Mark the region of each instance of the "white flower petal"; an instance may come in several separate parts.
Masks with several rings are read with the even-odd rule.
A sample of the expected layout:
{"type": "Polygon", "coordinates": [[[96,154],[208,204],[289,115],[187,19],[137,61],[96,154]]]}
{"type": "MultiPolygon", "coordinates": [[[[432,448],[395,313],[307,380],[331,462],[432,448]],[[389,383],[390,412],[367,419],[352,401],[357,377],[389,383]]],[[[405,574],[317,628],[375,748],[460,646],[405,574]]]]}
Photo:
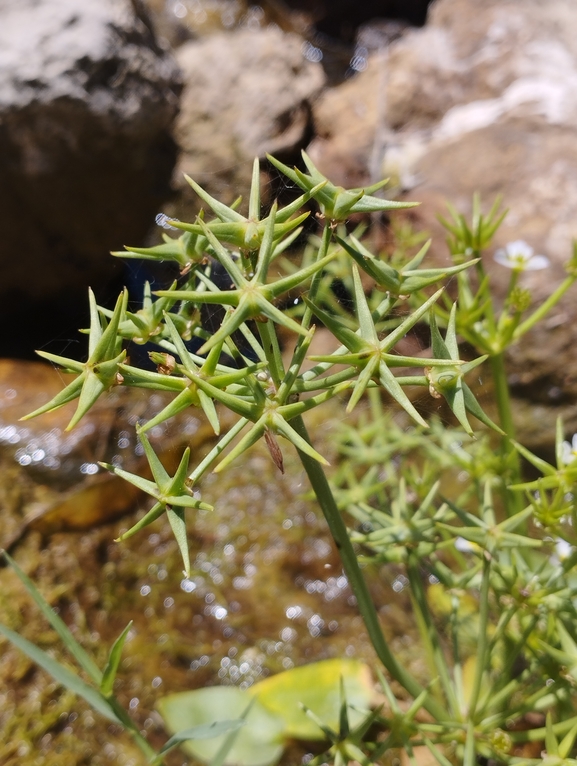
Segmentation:
{"type": "Polygon", "coordinates": [[[548,267],[550,263],[549,259],[545,256],[541,255],[535,255],[532,247],[522,240],[517,240],[506,245],[505,248],[497,250],[494,255],[494,260],[501,265],[520,272],[527,270],[540,270],[548,267]]]}
{"type": "MultiPolygon", "coordinates": [[[[575,448],[577,445],[573,445],[567,441],[563,441],[561,447],[561,460],[564,465],[568,465],[573,462],[576,455],[575,448]]],[[[577,434],[572,438],[575,443],[575,437],[577,434]]]]}
{"type": "Polygon", "coordinates": [[[573,547],[565,540],[560,538],[556,538],[555,545],[556,554],[561,561],[568,557],[573,551],[573,547]]]}
{"type": "Polygon", "coordinates": [[[546,256],[540,255],[533,255],[529,261],[528,260],[525,266],[525,270],[541,270],[549,267],[550,261],[546,256]]]}
{"type": "Polygon", "coordinates": [[[509,257],[516,260],[528,260],[533,256],[534,250],[529,244],[522,240],[516,240],[516,241],[509,243],[504,247],[509,257]]]}
{"type": "Polygon", "coordinates": [[[508,268],[512,268],[511,262],[510,258],[507,253],[504,249],[500,249],[495,252],[493,257],[496,262],[503,266],[508,268]]]}

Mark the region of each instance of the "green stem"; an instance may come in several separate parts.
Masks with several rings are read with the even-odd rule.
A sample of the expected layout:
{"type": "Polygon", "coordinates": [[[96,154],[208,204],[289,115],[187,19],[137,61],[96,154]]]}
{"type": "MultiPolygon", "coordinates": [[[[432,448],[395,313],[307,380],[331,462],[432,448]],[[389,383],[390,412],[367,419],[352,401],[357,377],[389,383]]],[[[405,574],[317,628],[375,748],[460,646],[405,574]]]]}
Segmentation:
{"type": "Polygon", "coordinates": [[[120,704],[114,696],[108,700],[108,703],[123,725],[143,753],[146,757],[148,762],[153,762],[155,766],[159,766],[164,762],[164,758],[159,757],[157,753],[142,735],[132,719],[128,715],[125,709],[120,704]]]}
{"type": "Polygon", "coordinates": [[[475,266],[479,283],[479,289],[476,298],[479,304],[485,304],[485,311],[484,313],[487,324],[488,335],[492,338],[495,334],[497,324],[488,280],[487,280],[481,256],[481,249],[474,250],[473,256],[480,259],[475,266]]]}
{"type": "MultiPolygon", "coordinates": [[[[517,743],[524,742],[537,742],[545,740],[547,732],[546,728],[542,727],[518,732],[511,732],[510,736],[513,742],[517,743]]],[[[552,725],[553,733],[557,736],[563,735],[570,731],[577,723],[577,716],[569,719],[562,721],[552,725]]]]}
{"type": "MultiPolygon", "coordinates": [[[[391,652],[381,629],[377,612],[361,570],[345,524],[334,499],[330,486],[320,463],[299,450],[299,456],[326,520],[330,531],[341,558],[342,565],[355,598],[369,637],[377,655],[384,666],[394,679],[402,685],[413,698],[417,698],[424,690],[414,677],[403,667],[398,662],[391,652]]],[[[438,721],[451,719],[448,713],[431,695],[427,695],[423,706],[438,721]]],[[[301,416],[291,419],[291,424],[300,436],[310,443],[309,436],[301,416]]]]}
{"type": "MultiPolygon", "coordinates": [[[[505,366],[504,351],[490,356],[490,361],[494,386],[494,390],[499,416],[499,424],[507,436],[501,440],[501,453],[510,465],[509,484],[516,484],[521,482],[521,469],[519,455],[511,443],[515,438],[515,428],[512,413],[511,401],[505,366]]],[[[508,492],[505,487],[502,494],[504,504],[509,516],[522,510],[522,493],[508,492]]]]}
{"type": "Polygon", "coordinates": [[[371,417],[374,422],[379,422],[383,415],[383,408],[380,388],[368,388],[368,395],[371,417]]]}
{"type": "Polygon", "coordinates": [[[210,451],[189,476],[190,487],[198,482],[201,477],[216,460],[224,450],[244,428],[249,421],[245,418],[240,418],[210,451]]]}
{"type": "Polygon", "coordinates": [[[561,298],[568,289],[570,288],[577,278],[575,275],[569,275],[553,293],[537,308],[533,314],[517,327],[513,336],[515,341],[529,330],[547,314],[561,298]]]}
{"type": "Polygon", "coordinates": [[[284,367],[278,339],[272,322],[257,322],[262,347],[266,355],[269,371],[276,388],[278,389],[284,376],[284,367]]]}
{"type": "MultiPolygon", "coordinates": [[[[515,269],[512,270],[508,288],[507,293],[507,297],[505,303],[505,309],[509,308],[510,304],[510,299],[511,295],[517,284],[519,280],[520,271],[515,269]]],[[[502,313],[506,313],[505,311],[502,313]]]]}
{"type": "Polygon", "coordinates": [[[407,566],[407,572],[417,625],[426,651],[428,656],[431,673],[433,678],[438,675],[447,701],[453,716],[458,716],[459,710],[458,702],[454,692],[454,688],[440,642],[438,633],[428,607],[426,595],[414,556],[410,554],[407,566]]]}
{"type": "Polygon", "coordinates": [[[504,353],[501,352],[490,356],[490,360],[495,391],[494,389],[499,415],[499,424],[506,434],[509,439],[515,439],[515,430],[512,415],[510,396],[506,373],[504,357],[504,353]]]}
{"type": "Polygon", "coordinates": [[[465,711],[465,693],[463,679],[463,669],[461,659],[461,653],[459,623],[459,599],[451,596],[452,606],[450,620],[451,634],[452,652],[453,660],[452,673],[454,681],[454,692],[457,702],[457,710],[461,711],[465,711]]]}
{"type": "Polygon", "coordinates": [[[463,762],[463,766],[473,766],[477,763],[475,741],[475,730],[473,722],[470,720],[467,727],[467,733],[465,743],[463,762]]]}
{"type": "Polygon", "coordinates": [[[489,595],[491,559],[487,554],[483,560],[483,571],[480,596],[479,623],[477,650],[477,655],[473,685],[470,697],[469,706],[469,722],[473,722],[479,698],[483,676],[487,665],[487,657],[489,618],[489,595]]]}

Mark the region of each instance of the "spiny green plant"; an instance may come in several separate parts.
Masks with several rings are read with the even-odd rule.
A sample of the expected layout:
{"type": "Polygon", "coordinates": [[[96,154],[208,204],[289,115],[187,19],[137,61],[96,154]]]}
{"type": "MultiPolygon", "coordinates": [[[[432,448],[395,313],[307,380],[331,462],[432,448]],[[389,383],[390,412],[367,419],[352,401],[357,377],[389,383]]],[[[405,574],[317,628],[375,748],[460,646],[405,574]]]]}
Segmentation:
{"type": "MultiPolygon", "coordinates": [[[[471,223],[455,211],[445,223],[452,262],[445,267],[424,267],[428,243],[413,256],[398,252],[390,260],[369,250],[358,227],[349,234],[348,218],[355,213],[393,212],[412,205],[375,196],[385,181],[368,189],[344,190],[327,181],[304,153],[306,173],[269,158],[275,168],[304,192],[289,206],[273,206],[262,218],[259,163],[255,160],[247,216],[217,201],[191,179],[187,179],[206,207],[193,224],[165,218],[160,223],[180,236],[164,235],[164,243],[150,248],[129,248],[114,256],[175,262],[179,279],[153,297],[147,284],[140,311],[130,312],[125,290],[112,311],[98,307],[92,293],[88,360],[83,363],[41,351],[41,355],[77,376],[59,395],[27,417],[37,416],[78,398],[71,429],[112,385],[166,392],[174,398],[153,420],[137,428],[153,477],[148,480],[111,465],[102,466],[153,496],[153,508],[126,534],[134,534],[167,513],[188,575],[187,513],[205,507],[197,491],[207,471],[221,471],[263,438],[277,468],[284,471],[283,448],[295,447],[341,556],[343,567],[377,658],[384,703],[352,727],[344,698],[338,726],[309,713],[331,743],[329,752],[335,763],[378,763],[390,749],[403,748],[413,764],[416,746],[426,747],[439,763],[472,766],[482,758],[509,764],[533,762],[516,756],[523,741],[545,741],[547,763],[570,763],[577,723],[574,713],[577,646],[575,516],[576,445],[564,442],[562,424],[557,427],[557,466],[551,466],[515,441],[504,352],[549,311],[577,278],[577,249],[567,267],[567,277],[551,297],[529,314],[531,296],[519,283],[525,269],[546,267],[548,261],[517,241],[495,255],[497,262],[513,271],[507,296],[498,309],[484,265],[485,253],[504,215],[497,202],[486,217],[475,199],[471,223]],[[364,575],[366,565],[399,568],[410,596],[428,667],[426,680],[415,677],[392,651],[364,575]],[[166,472],[145,433],[187,407],[201,407],[219,440],[194,468],[186,450],[173,477],[166,472]],[[306,413],[337,396],[346,398],[349,413],[368,400],[371,420],[342,430],[340,464],[330,482],[325,472],[327,461],[314,445],[305,426],[306,413]],[[498,416],[496,424],[482,409],[467,378],[485,362],[492,371],[498,416]],[[320,228],[298,260],[285,257],[308,213],[298,212],[309,202],[318,204],[320,228]],[[444,400],[459,427],[428,424],[414,400],[416,387],[432,398],[444,400]],[[430,357],[400,355],[397,344],[418,325],[430,325],[430,357]],[[155,343],[151,356],[156,372],[127,363],[125,342],[155,343]],[[335,351],[313,356],[308,351],[319,322],[334,336],[335,351]],[[202,306],[221,306],[221,322],[212,332],[202,324],[202,306]],[[544,476],[533,482],[523,482],[518,455],[526,457],[544,476]],[[281,354],[280,330],[294,333],[294,345],[288,357],[281,354]],[[389,415],[391,401],[413,424],[401,429],[389,415]],[[333,290],[336,279],[349,291],[352,309],[342,305],[333,290]],[[219,411],[222,406],[238,416],[235,424],[223,433],[219,411]],[[448,276],[456,282],[458,297],[453,302],[441,285],[448,276]],[[477,350],[478,358],[461,359],[460,338],[477,350]],[[547,714],[547,725],[529,727],[527,714],[547,714]],[[489,429],[475,442],[471,418],[489,429]],[[457,472],[468,479],[456,492],[450,478],[457,472]],[[401,706],[389,681],[413,702],[401,706]],[[216,268],[226,275],[224,288],[216,268]],[[343,513],[353,522],[349,531],[343,513]]],[[[159,764],[168,748],[209,731],[185,726],[156,754],[110,695],[125,632],[112,649],[109,669],[101,673],[82,655],[76,657],[97,688],[94,694],[60,671],[19,636],[2,627],[3,634],[97,708],[129,728],[147,757],[159,764]]],[[[215,759],[225,763],[235,731],[252,714],[246,707],[232,721],[216,723],[213,732],[226,738],[215,759]]],[[[61,637],[73,651],[67,632],[60,625],[61,637]]]]}

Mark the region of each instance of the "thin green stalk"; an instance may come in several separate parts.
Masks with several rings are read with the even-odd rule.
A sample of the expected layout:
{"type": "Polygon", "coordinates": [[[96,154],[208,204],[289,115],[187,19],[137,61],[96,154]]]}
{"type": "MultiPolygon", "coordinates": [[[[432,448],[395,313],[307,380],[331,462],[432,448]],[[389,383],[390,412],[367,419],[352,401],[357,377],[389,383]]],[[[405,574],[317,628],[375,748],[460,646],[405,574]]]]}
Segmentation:
{"type": "Polygon", "coordinates": [[[209,452],[189,476],[189,481],[191,486],[197,483],[201,477],[211,466],[218,457],[224,450],[240,433],[249,421],[245,418],[240,418],[234,425],[209,452]]]}
{"type": "Polygon", "coordinates": [[[383,408],[380,387],[368,389],[368,395],[371,417],[374,422],[380,422],[383,415],[383,408]]]}
{"type": "Polygon", "coordinates": [[[565,293],[570,288],[577,278],[575,275],[569,275],[549,297],[537,308],[533,314],[517,327],[513,335],[513,339],[516,340],[522,336],[546,315],[558,302],[565,293]]]}
{"type": "MultiPolygon", "coordinates": [[[[510,641],[510,645],[505,652],[505,660],[502,666],[501,673],[505,678],[510,677],[514,677],[513,670],[515,664],[523,654],[523,650],[527,648],[529,639],[535,628],[539,620],[538,616],[534,615],[528,622],[519,638],[514,641],[510,641]]],[[[505,643],[509,643],[504,640],[505,643]]]]}
{"type": "Polygon", "coordinates": [[[266,356],[270,374],[274,383],[277,390],[284,376],[284,369],[280,347],[278,342],[278,338],[272,322],[268,321],[266,322],[258,322],[258,328],[262,346],[266,356]]]}
{"type": "Polygon", "coordinates": [[[487,329],[490,337],[494,337],[496,332],[497,323],[496,322],[493,304],[490,293],[489,285],[484,268],[480,249],[475,249],[473,253],[473,257],[479,259],[475,266],[479,283],[479,291],[478,295],[480,295],[482,290],[485,301],[485,310],[484,314],[487,324],[487,329]]]}
{"type": "MultiPolygon", "coordinates": [[[[392,677],[404,687],[416,699],[424,690],[414,677],[403,667],[398,662],[391,652],[382,631],[377,613],[361,570],[352,544],[349,538],[346,526],[339,511],[322,467],[315,459],[299,451],[299,456],[324,515],[336,546],[339,552],[345,573],[354,595],[370,639],[377,655],[392,677]]],[[[450,719],[449,715],[442,705],[428,694],[423,706],[438,722],[450,719]]],[[[291,419],[291,424],[300,436],[310,443],[310,439],[301,415],[291,419]]]]}
{"type": "Polygon", "coordinates": [[[478,701],[477,710],[479,717],[485,719],[490,710],[499,710],[501,705],[512,695],[512,691],[520,686],[520,679],[513,674],[513,666],[527,644],[527,640],[539,618],[533,617],[528,624],[519,639],[513,642],[506,641],[505,630],[511,620],[520,609],[516,606],[505,611],[501,616],[493,634],[488,642],[487,649],[489,657],[493,654],[499,642],[507,644],[511,643],[511,646],[505,649],[505,660],[500,670],[499,676],[489,688],[485,690],[483,697],[478,701]]]}
{"type": "MultiPolygon", "coordinates": [[[[509,735],[514,743],[527,742],[537,742],[545,740],[547,731],[545,727],[522,731],[510,732],[509,735]]],[[[570,731],[577,723],[577,716],[552,725],[553,733],[557,736],[563,735],[570,731]]]]}
{"type": "Polygon", "coordinates": [[[159,757],[157,753],[142,735],[132,719],[128,715],[126,711],[114,697],[107,700],[110,706],[134,741],[148,760],[148,762],[153,762],[156,766],[160,766],[164,761],[163,757],[158,761],[159,757]]]}
{"type": "Polygon", "coordinates": [[[490,360],[496,401],[499,415],[499,424],[510,439],[515,439],[515,429],[512,414],[510,396],[503,352],[489,356],[490,360]]]}
{"type": "MultiPolygon", "coordinates": [[[[321,238],[321,243],[315,258],[313,262],[317,262],[327,255],[332,236],[332,230],[329,224],[325,223],[321,238]]],[[[316,298],[322,281],[322,272],[316,272],[313,277],[309,289],[309,298],[314,302],[316,298]]],[[[313,316],[313,310],[307,305],[302,318],[302,325],[304,329],[309,330],[313,316]]]]}
{"type": "Polygon", "coordinates": [[[440,643],[439,636],[429,609],[426,596],[414,557],[410,555],[407,567],[407,572],[416,621],[419,632],[428,656],[431,673],[433,677],[438,675],[449,709],[453,716],[459,716],[459,708],[448,666],[440,643]]]}
{"type": "Polygon", "coordinates": [[[465,744],[463,760],[463,766],[473,766],[477,763],[475,741],[475,729],[472,721],[469,719],[465,744]]]}
{"type": "Polygon", "coordinates": [[[490,556],[486,555],[483,560],[483,571],[480,596],[479,623],[477,650],[477,658],[475,668],[475,674],[469,702],[469,720],[473,722],[475,715],[481,689],[481,685],[487,662],[488,654],[489,600],[490,573],[491,561],[490,556]]]}
{"type": "MultiPolygon", "coordinates": [[[[501,441],[501,453],[510,466],[509,484],[515,484],[521,483],[521,469],[519,455],[510,442],[515,439],[515,428],[512,413],[511,401],[505,365],[504,352],[489,356],[494,386],[494,390],[499,416],[499,424],[506,435],[501,441]]],[[[522,510],[523,499],[521,493],[509,492],[505,487],[502,496],[508,515],[513,515],[522,510]]]]}
{"type": "Polygon", "coordinates": [[[515,709],[509,704],[514,693],[519,691],[521,684],[519,678],[514,678],[501,689],[498,691],[492,686],[485,692],[485,697],[476,708],[480,719],[482,719],[484,728],[487,729],[491,711],[498,711],[491,716],[498,721],[503,719],[504,708],[507,708],[507,712],[510,717],[514,717],[515,709]]]}

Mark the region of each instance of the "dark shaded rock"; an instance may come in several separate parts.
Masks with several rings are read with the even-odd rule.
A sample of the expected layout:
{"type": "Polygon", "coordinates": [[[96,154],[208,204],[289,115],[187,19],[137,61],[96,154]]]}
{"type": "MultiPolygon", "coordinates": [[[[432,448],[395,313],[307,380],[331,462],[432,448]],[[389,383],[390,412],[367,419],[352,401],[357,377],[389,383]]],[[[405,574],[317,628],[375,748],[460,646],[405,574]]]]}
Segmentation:
{"type": "Polygon", "coordinates": [[[0,184],[0,315],[3,328],[0,355],[27,356],[32,348],[71,331],[85,321],[86,287],[91,284],[101,300],[112,299],[110,284],[119,280],[120,266],[115,267],[107,251],[141,240],[167,194],[176,152],[169,130],[178,108],[179,70],[171,56],[159,47],[136,0],[89,0],[80,4],[68,0],[3,2],[0,27],[0,159],[3,171],[0,184]]]}
{"type": "Polygon", "coordinates": [[[309,14],[319,32],[347,41],[352,41],[359,26],[374,18],[390,18],[401,19],[413,25],[420,25],[424,24],[431,0],[365,0],[361,2],[354,0],[318,0],[312,4],[309,0],[286,0],[286,5],[293,9],[309,14]]]}

